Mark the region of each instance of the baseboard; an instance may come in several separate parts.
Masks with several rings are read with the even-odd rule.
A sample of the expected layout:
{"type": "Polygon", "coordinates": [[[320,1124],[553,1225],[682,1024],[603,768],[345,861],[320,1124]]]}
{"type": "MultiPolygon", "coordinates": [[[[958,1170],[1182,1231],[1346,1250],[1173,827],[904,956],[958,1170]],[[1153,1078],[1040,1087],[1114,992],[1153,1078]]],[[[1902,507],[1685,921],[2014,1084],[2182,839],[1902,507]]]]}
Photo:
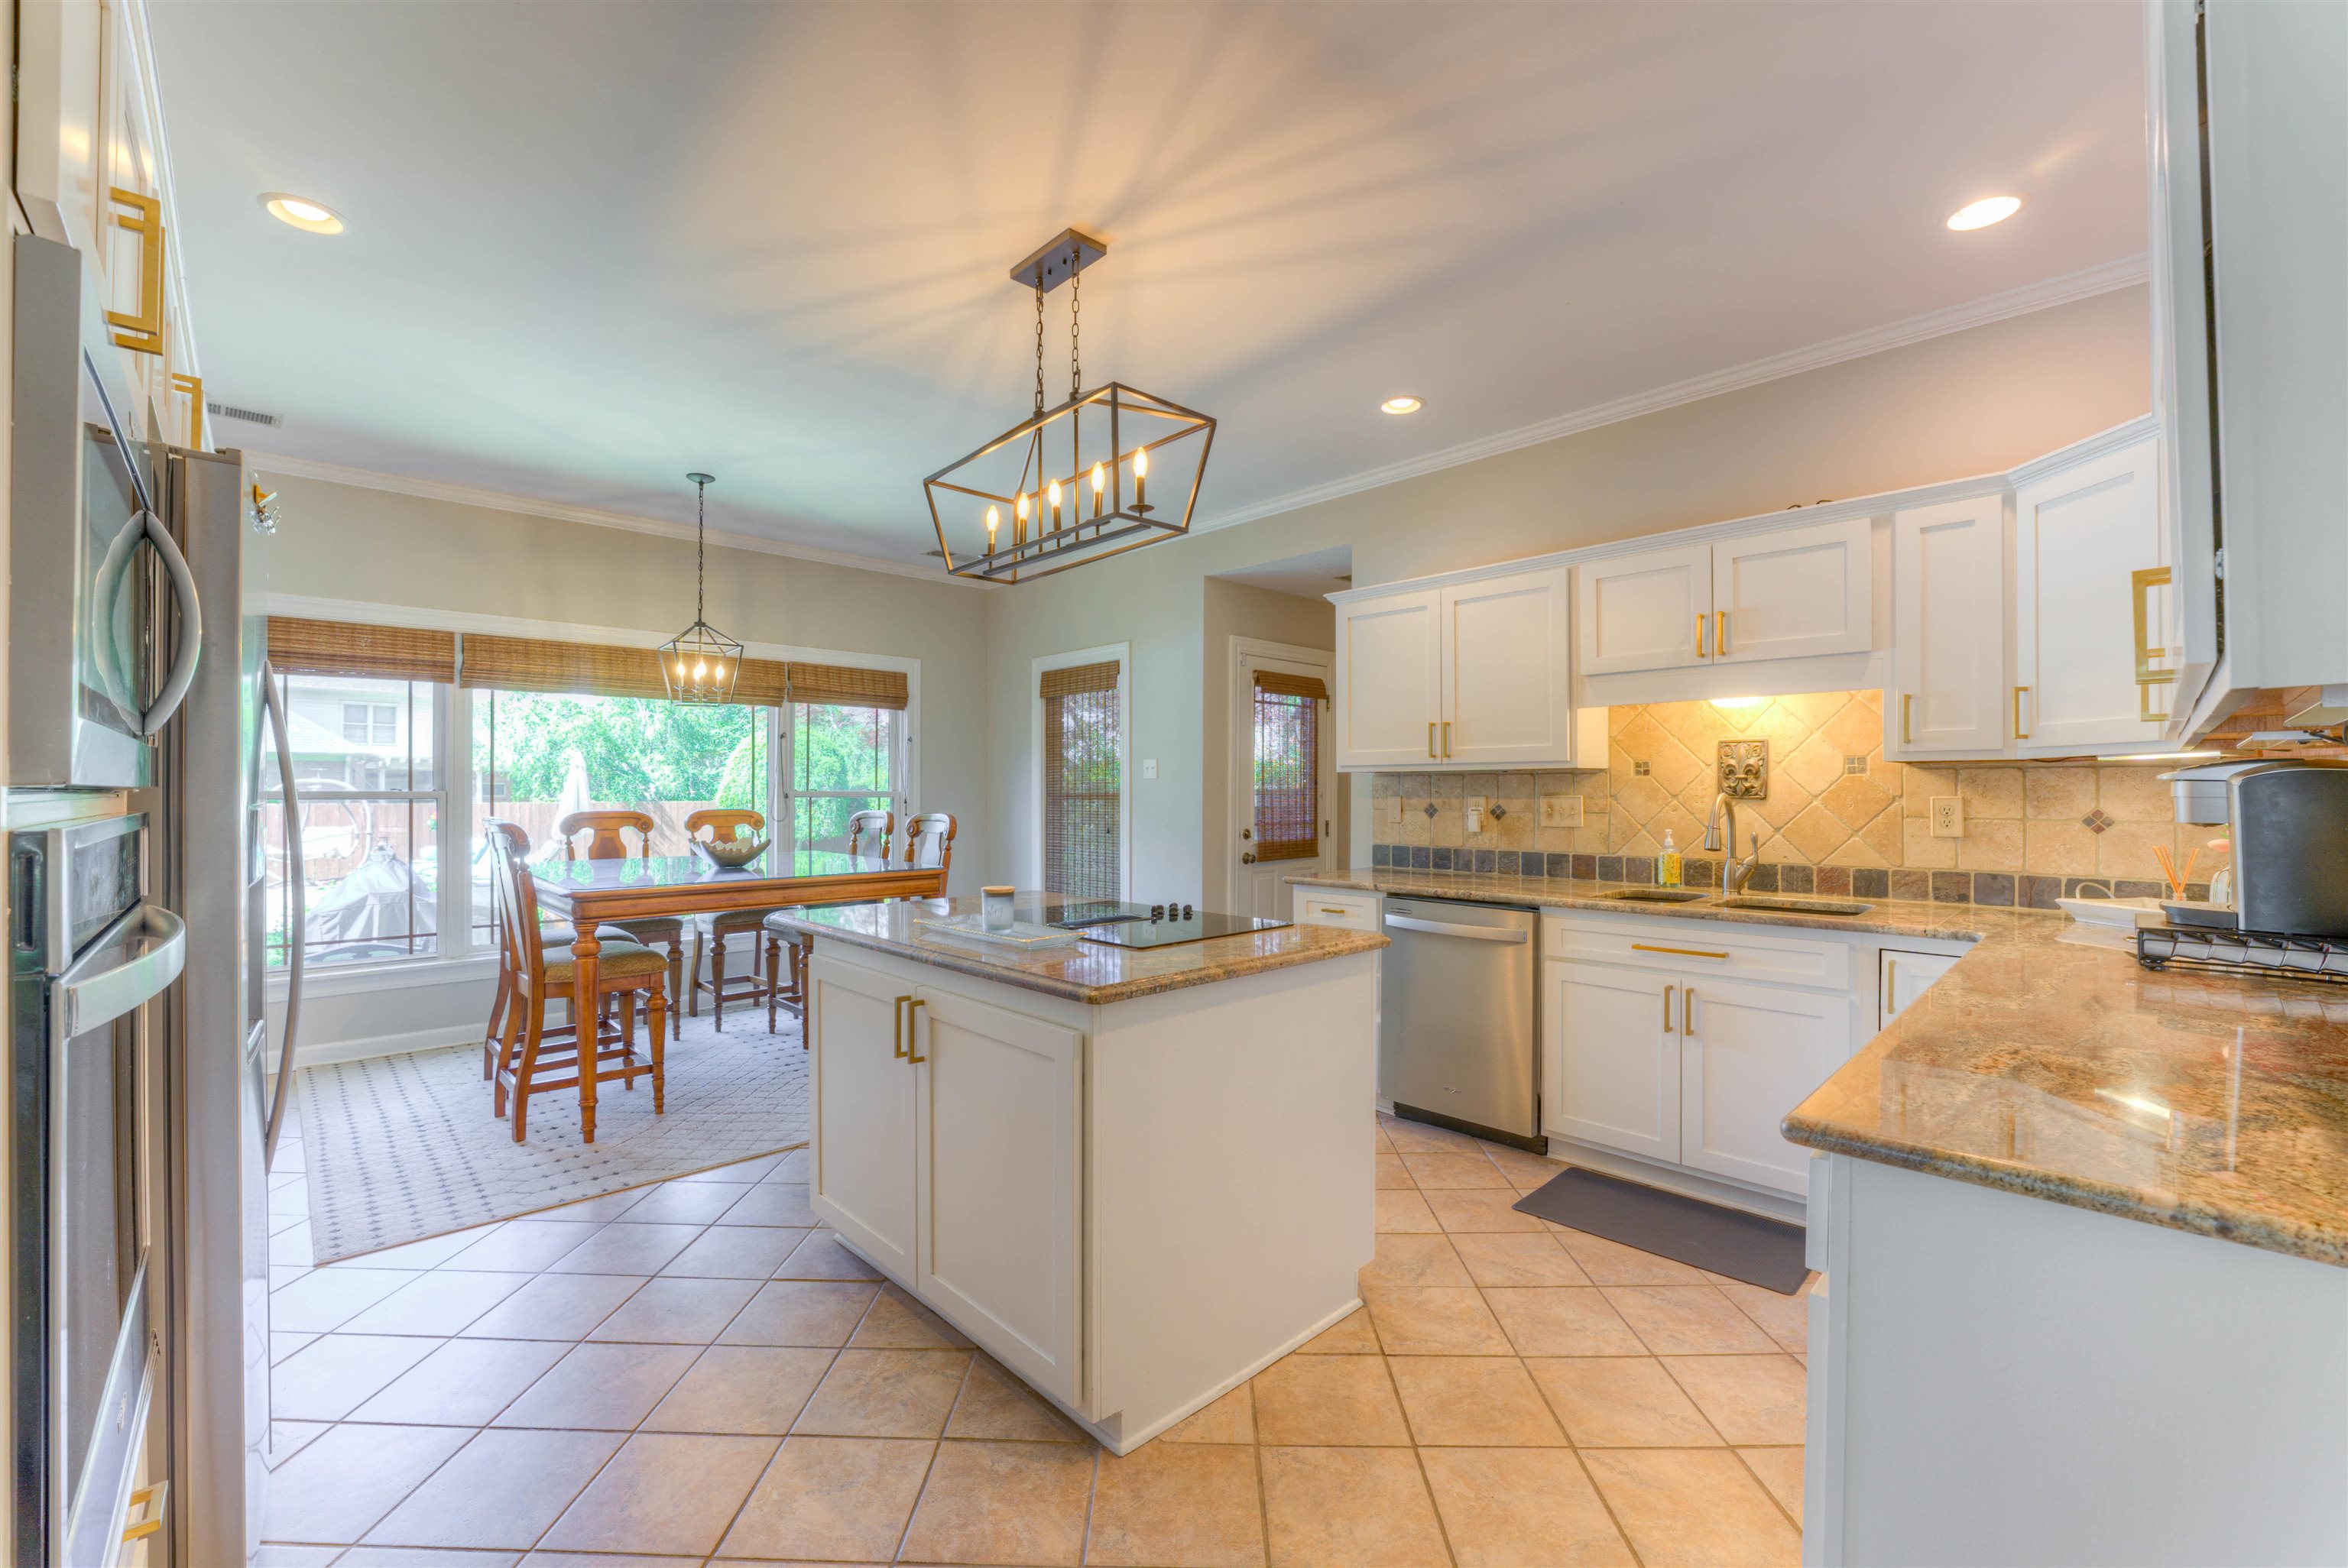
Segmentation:
{"type": "Polygon", "coordinates": [[[471,1041],[477,1044],[482,1037],[481,1024],[460,1024],[296,1046],[294,1063],[295,1070],[448,1047],[471,1041]]]}

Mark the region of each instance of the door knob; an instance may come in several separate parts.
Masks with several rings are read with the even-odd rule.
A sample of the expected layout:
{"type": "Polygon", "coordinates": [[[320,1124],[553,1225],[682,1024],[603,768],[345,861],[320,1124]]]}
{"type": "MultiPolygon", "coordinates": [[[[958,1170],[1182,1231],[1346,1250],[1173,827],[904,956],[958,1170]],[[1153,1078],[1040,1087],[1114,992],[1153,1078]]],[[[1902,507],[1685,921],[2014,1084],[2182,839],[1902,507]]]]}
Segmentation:
{"type": "Polygon", "coordinates": [[[1243,852],[1241,857],[1242,865],[1251,865],[1257,863],[1257,857],[1253,852],[1243,852]]]}

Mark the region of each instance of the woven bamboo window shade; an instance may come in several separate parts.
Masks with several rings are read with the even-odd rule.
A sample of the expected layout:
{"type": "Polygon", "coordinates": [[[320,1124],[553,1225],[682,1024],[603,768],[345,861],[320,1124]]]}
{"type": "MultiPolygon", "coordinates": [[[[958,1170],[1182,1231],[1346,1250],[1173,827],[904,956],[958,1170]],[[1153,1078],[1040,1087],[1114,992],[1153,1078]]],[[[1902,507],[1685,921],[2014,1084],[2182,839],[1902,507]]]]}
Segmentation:
{"type": "Polygon", "coordinates": [[[1115,661],[1044,671],[1038,689],[1043,706],[1043,872],[1045,891],[1077,897],[1115,899],[1122,895],[1122,852],[1119,664],[1115,661]]]}
{"type": "MultiPolygon", "coordinates": [[[[467,634],[458,683],[466,688],[569,693],[667,701],[668,692],[654,650],[623,646],[467,634]]],[[[735,689],[736,703],[780,706],[786,700],[786,667],[780,661],[742,660],[735,689]]]]}
{"type": "MultiPolygon", "coordinates": [[[[829,704],[903,711],[909,707],[909,679],[904,671],[791,661],[788,666],[788,699],[791,702],[829,704]]],[[[749,673],[746,661],[745,677],[749,673]]]]}
{"type": "Polygon", "coordinates": [[[1328,699],[1325,686],[1320,678],[1260,670],[1254,675],[1253,835],[1258,860],[1305,859],[1319,854],[1320,819],[1318,793],[1321,703],[1328,699]]]}
{"type": "Polygon", "coordinates": [[[295,618],[270,617],[268,622],[268,656],[274,670],[281,674],[386,679],[446,683],[455,681],[457,671],[456,639],[454,633],[295,618]]]}

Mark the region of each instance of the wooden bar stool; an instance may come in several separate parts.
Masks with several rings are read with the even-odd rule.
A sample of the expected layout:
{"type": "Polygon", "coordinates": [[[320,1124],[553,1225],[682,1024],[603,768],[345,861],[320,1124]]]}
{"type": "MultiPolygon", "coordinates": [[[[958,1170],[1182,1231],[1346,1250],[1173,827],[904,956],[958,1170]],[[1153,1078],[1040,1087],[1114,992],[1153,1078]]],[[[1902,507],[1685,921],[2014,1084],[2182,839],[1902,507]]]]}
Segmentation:
{"type": "MultiPolygon", "coordinates": [[[[768,996],[770,1033],[777,1028],[778,1005],[804,1016],[807,981],[808,938],[781,923],[782,910],[766,916],[767,972],[777,979],[768,996]]],[[[950,860],[955,821],[950,814],[937,813],[910,818],[905,841],[905,865],[914,867],[935,866],[942,874],[950,860]]],[[[849,825],[849,854],[863,864],[885,869],[896,825],[893,813],[877,808],[852,813],[849,825]]]]}
{"type": "Polygon", "coordinates": [[[537,939],[539,909],[533,876],[512,845],[518,831],[492,831],[503,886],[502,924],[514,984],[495,1074],[494,1112],[510,1115],[514,1142],[526,1142],[529,1099],[532,1094],[577,1088],[584,1143],[595,1140],[598,1085],[617,1081],[632,1091],[637,1077],[651,1078],[655,1115],[664,1111],[664,1045],[667,1009],[666,963],[659,952],[633,943],[604,943],[598,958],[597,996],[575,996],[576,964],[568,947],[547,949],[537,939]],[[648,1059],[639,1061],[635,1043],[635,1008],[638,997],[645,999],[649,1027],[648,1059]],[[570,1000],[572,1024],[553,1026],[547,1021],[547,1002],[558,997],[570,1000]],[[605,1001],[617,1001],[617,1021],[604,1021],[605,1001]]]}
{"type": "MultiPolygon", "coordinates": [[[[555,825],[563,844],[567,859],[582,857],[576,839],[582,833],[590,835],[582,856],[591,861],[631,858],[624,835],[633,831],[637,836],[635,857],[648,856],[656,822],[649,814],[627,810],[595,810],[568,814],[555,825]]],[[[684,921],[676,916],[651,916],[611,922],[612,926],[640,945],[665,947],[669,955],[671,997],[683,993],[684,921]]],[[[681,1037],[683,1010],[671,1009],[672,1038],[681,1037]]]]}
{"type": "MultiPolygon", "coordinates": [[[[698,1017],[700,998],[705,990],[713,1002],[713,1028],[722,1031],[724,1004],[728,1000],[754,1002],[772,991],[772,980],[759,976],[757,938],[763,919],[774,911],[762,908],[698,914],[693,917],[694,940],[687,1009],[698,1017]],[[750,973],[729,980],[725,971],[728,940],[745,934],[750,937],[750,973]],[[709,979],[704,979],[704,951],[709,956],[709,979]]],[[[687,837],[699,837],[705,827],[713,836],[735,837],[737,827],[747,826],[754,835],[765,831],[766,820],[762,813],[743,809],[710,808],[690,814],[685,823],[687,837]]]]}
{"type": "MultiPolygon", "coordinates": [[[[491,1081],[495,1076],[499,1043],[504,1035],[506,1018],[514,995],[514,970],[504,930],[505,880],[495,856],[501,844],[510,846],[516,856],[526,860],[532,844],[521,826],[507,819],[489,819],[486,830],[493,853],[493,868],[490,879],[491,929],[497,933],[499,961],[496,989],[483,1040],[483,1081],[491,1081]]],[[[541,921],[536,928],[541,948],[567,948],[575,938],[571,923],[541,921]]],[[[599,924],[595,933],[600,943],[634,944],[632,934],[613,924],[599,924]]]]}

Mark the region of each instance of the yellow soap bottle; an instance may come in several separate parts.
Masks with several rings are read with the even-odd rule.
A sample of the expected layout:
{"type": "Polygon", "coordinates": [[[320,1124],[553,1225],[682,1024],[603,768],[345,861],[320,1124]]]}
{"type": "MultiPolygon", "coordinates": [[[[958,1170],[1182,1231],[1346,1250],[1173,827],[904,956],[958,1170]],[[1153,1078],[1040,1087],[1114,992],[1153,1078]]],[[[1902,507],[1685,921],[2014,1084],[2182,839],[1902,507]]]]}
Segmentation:
{"type": "Polygon", "coordinates": [[[1655,871],[1654,875],[1655,886],[1666,887],[1676,887],[1682,885],[1684,873],[1683,857],[1676,848],[1672,832],[1667,830],[1661,853],[1654,861],[1655,871]]]}

